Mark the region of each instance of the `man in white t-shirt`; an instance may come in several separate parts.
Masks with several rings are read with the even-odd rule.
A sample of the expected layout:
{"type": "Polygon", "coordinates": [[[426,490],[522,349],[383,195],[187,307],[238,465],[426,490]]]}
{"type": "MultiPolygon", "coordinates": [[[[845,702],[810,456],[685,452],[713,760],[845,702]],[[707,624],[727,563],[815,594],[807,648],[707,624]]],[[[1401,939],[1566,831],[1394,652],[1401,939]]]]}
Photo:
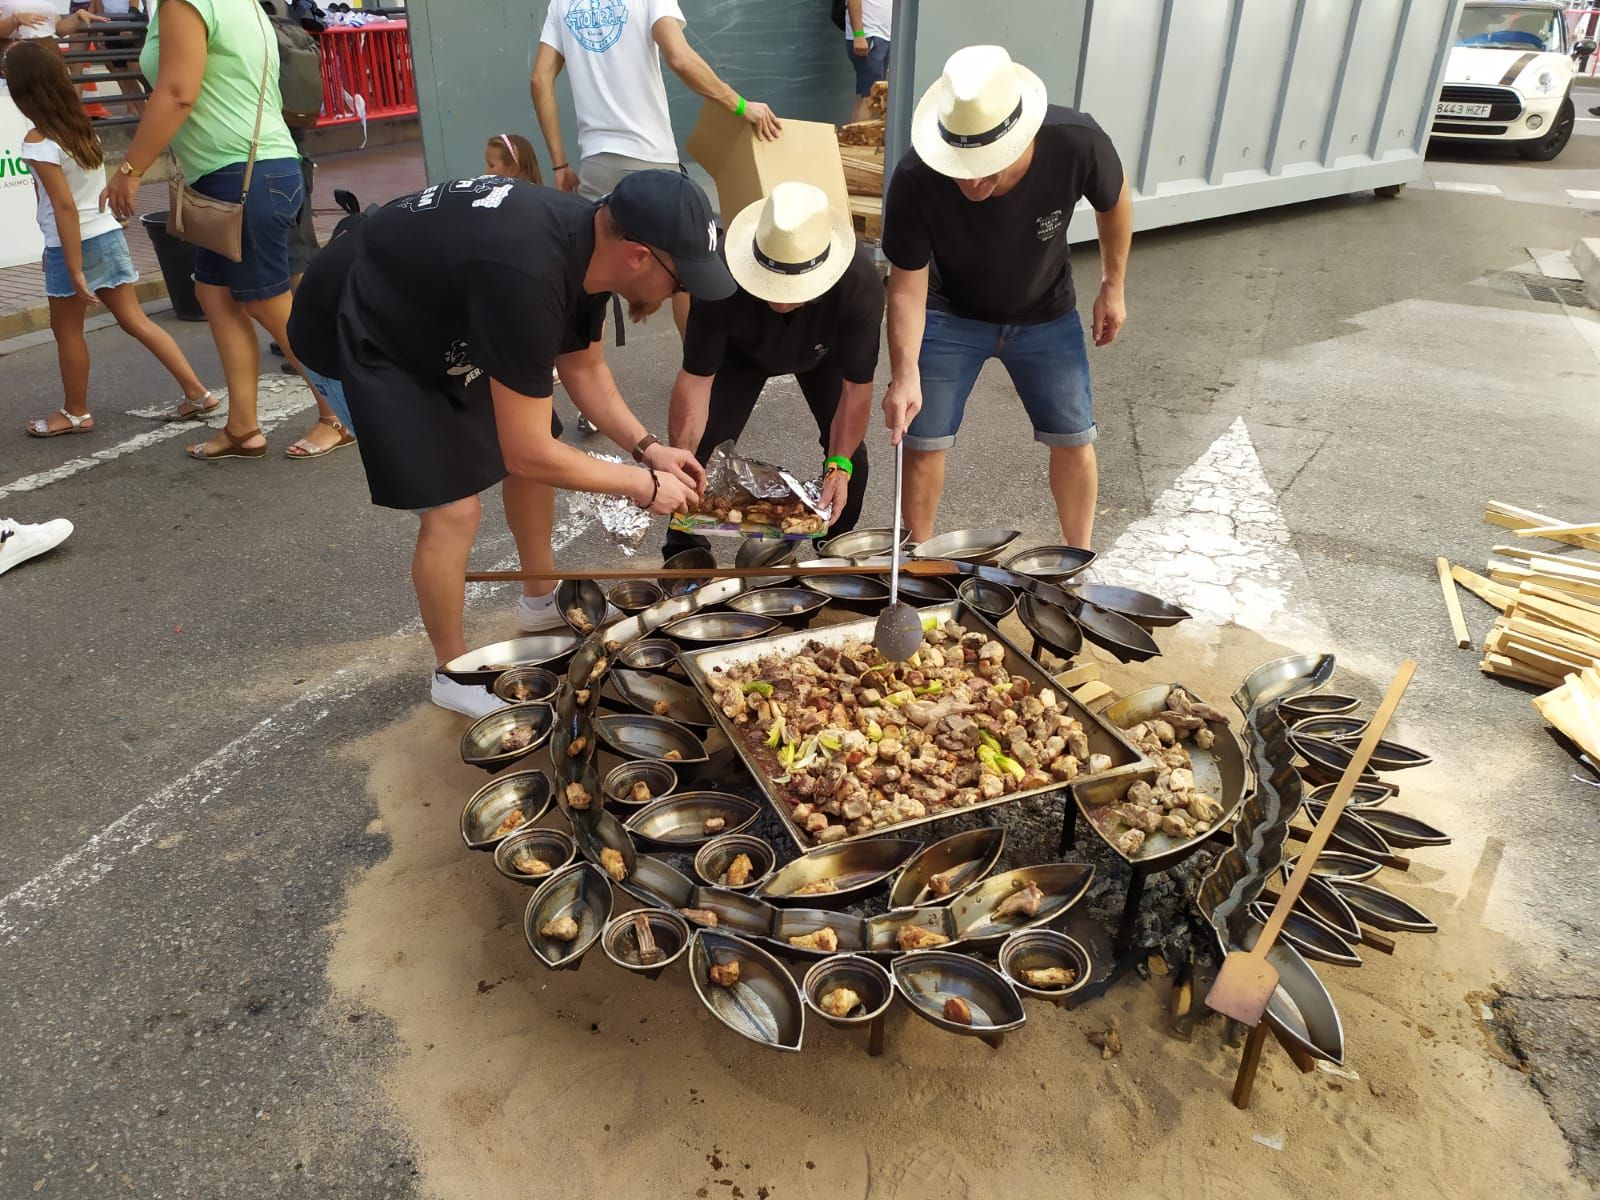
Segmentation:
{"type": "Polygon", "coordinates": [[[887,78],[893,5],[893,0],[847,0],[847,48],[856,78],[856,97],[850,121],[854,122],[869,119],[871,115],[869,100],[874,84],[887,78]]]}
{"type": "MultiPolygon", "coordinates": [[[[681,169],[660,68],[662,58],[689,89],[745,118],[763,139],[774,139],[782,126],[767,104],[747,100],[725,83],[687,42],[683,32],[686,21],[676,0],[550,0],[530,80],[533,105],[551,157],[556,186],[594,200],[610,192],[621,178],[636,170],[681,169]],[[565,68],[570,82],[578,124],[579,155],[575,171],[565,151],[555,93],[555,79],[565,68]]],[[[688,314],[688,295],[680,292],[672,297],[674,318],[681,336],[688,314]]]]}

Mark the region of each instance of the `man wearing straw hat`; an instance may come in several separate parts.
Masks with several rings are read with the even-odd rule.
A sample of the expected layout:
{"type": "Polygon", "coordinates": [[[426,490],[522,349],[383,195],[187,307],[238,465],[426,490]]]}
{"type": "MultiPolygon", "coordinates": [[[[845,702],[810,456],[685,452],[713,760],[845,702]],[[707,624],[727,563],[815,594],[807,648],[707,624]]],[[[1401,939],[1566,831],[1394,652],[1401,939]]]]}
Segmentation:
{"type": "MultiPolygon", "coordinates": [[[[831,529],[838,534],[850,530],[858,519],[867,479],[867,456],[863,441],[869,419],[884,300],[882,287],[868,250],[857,245],[849,219],[832,208],[823,190],[801,182],[784,182],[734,217],[723,240],[723,255],[739,290],[726,300],[692,299],[681,368],[671,394],[668,437],[675,448],[692,448],[703,465],[716,445],[740,438],[768,379],[792,374],[816,422],[824,455],[823,505],[832,511],[831,529]]],[[[666,557],[705,539],[672,532],[662,550],[666,557]]]]}
{"type": "Polygon", "coordinates": [[[888,334],[892,379],[884,401],[886,424],[905,445],[904,509],[915,539],[931,537],[944,481],[946,452],[953,446],[971,390],[984,363],[996,357],[1007,370],[1033,426],[1035,440],[1049,448],[1049,482],[1066,544],[1089,547],[1098,487],[1088,363],[1070,267],[1067,229],[1079,199],[1087,199],[1095,210],[1103,276],[1092,308],[1095,346],[1112,343],[1125,319],[1124,278],[1132,231],[1132,203],[1120,161],[1109,138],[1090,116],[1048,102],[1043,81],[997,46],[973,46],[957,51],[914,110],[911,149],[895,168],[887,194],[882,247],[891,264],[888,334]]]}

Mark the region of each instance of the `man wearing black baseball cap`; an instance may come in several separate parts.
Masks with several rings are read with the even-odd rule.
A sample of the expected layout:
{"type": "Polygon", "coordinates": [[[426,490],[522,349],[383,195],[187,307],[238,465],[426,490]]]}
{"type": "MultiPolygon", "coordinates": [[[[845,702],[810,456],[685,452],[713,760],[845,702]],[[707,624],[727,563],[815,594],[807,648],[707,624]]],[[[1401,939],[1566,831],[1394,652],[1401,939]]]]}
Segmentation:
{"type": "MultiPolygon", "coordinates": [[[[502,480],[507,519],[526,570],[554,570],[550,539],[556,488],[624,496],[657,515],[680,510],[696,497],[705,475],[691,452],[666,446],[649,433],[624,402],[603,357],[601,336],[606,304],[613,291],[637,311],[648,312],[679,291],[704,299],[725,299],[736,286],[717,253],[718,231],[709,202],[698,186],[678,172],[635,172],[597,203],[520,181],[488,176],[436,184],[370,213],[349,235],[357,244],[313,261],[302,295],[338,298],[295,313],[293,343],[314,371],[343,383],[374,504],[418,513],[420,526],[411,569],[421,612],[438,665],[464,653],[464,573],[481,513],[479,494],[502,480]],[[552,370],[556,368],[578,409],[640,464],[639,468],[603,462],[562,443],[552,409],[552,370]],[[344,273],[343,281],[318,277],[323,271],[344,273]]],[[[431,699],[441,706],[476,717],[500,705],[492,695],[434,674],[431,699]]],[[[553,583],[531,583],[519,605],[519,621],[528,632],[560,621],[549,598],[553,583]]]]}

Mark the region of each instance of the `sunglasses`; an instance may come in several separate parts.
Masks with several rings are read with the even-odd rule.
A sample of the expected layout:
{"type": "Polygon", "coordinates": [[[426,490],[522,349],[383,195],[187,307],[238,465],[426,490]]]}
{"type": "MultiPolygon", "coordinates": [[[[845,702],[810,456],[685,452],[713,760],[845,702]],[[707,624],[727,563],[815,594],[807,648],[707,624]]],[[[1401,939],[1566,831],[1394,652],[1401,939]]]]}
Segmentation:
{"type": "Polygon", "coordinates": [[[669,276],[673,283],[673,295],[685,294],[688,290],[674,270],[659,256],[653,247],[637,239],[628,238],[627,240],[644,247],[651,256],[669,276]]]}

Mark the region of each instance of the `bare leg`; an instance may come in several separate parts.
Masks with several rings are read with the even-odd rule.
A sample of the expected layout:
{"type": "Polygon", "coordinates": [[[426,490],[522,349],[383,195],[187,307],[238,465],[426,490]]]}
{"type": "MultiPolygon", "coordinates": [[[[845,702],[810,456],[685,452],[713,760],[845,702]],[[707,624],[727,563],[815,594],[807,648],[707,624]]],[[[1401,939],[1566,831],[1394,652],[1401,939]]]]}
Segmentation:
{"type": "Polygon", "coordinates": [[[132,285],[124,284],[112,289],[104,289],[97,293],[116,319],[123,330],[138,341],[157,358],[179,384],[186,399],[197,404],[206,394],[207,390],[170,334],[149,318],[140,305],[132,285]]]}
{"type": "Polygon", "coordinates": [[[690,296],[685,293],[675,293],[671,299],[671,304],[674,322],[677,328],[681,341],[685,335],[690,308],[690,296]]]}
{"type": "MultiPolygon", "coordinates": [[[[195,282],[197,297],[204,311],[221,361],[228,390],[228,411],[225,429],[236,439],[259,427],[257,407],[260,348],[254,328],[244,308],[234,300],[226,287],[195,282]]],[[[226,449],[225,440],[215,437],[205,444],[208,454],[226,449]]],[[[258,435],[243,442],[244,447],[254,448],[265,444],[265,438],[258,435]]]]}
{"type": "MultiPolygon", "coordinates": [[[[287,292],[267,300],[244,302],[244,310],[278,343],[288,362],[305,377],[287,336],[287,323],[292,305],[292,293],[287,292]]],[[[319,420],[300,441],[308,442],[324,450],[339,441],[339,433],[329,425],[319,420]]],[[[324,399],[307,383],[307,387],[316,403],[319,418],[336,419],[336,415],[324,399]]]]}
{"type": "Polygon", "coordinates": [[[852,123],[863,121],[871,118],[870,97],[856,96],[850,119],[852,123]]]}
{"type": "MultiPolygon", "coordinates": [[[[502,483],[502,496],[507,522],[517,545],[522,570],[537,572],[553,571],[555,567],[552,543],[555,491],[551,486],[509,474],[502,483]]],[[[556,581],[526,581],[523,586],[524,595],[535,598],[546,595],[556,588],[556,581]]]]}
{"type": "Polygon", "coordinates": [[[1093,443],[1082,447],[1050,447],[1049,480],[1065,544],[1086,549],[1090,548],[1098,490],[1097,458],[1093,443]]]}
{"type": "Polygon", "coordinates": [[[420,613],[438,664],[443,664],[467,651],[464,630],[465,574],[481,512],[480,498],[473,496],[420,514],[420,524],[412,565],[412,576],[420,613]]]}
{"type": "MultiPolygon", "coordinates": [[[[77,296],[48,298],[51,326],[57,345],[59,367],[63,388],[63,408],[76,416],[88,415],[87,395],[90,365],[88,348],[83,327],[88,303],[77,296]]],[[[56,411],[45,418],[47,427],[52,430],[67,428],[71,424],[56,411]]]]}
{"type": "Polygon", "coordinates": [[[915,542],[925,541],[933,535],[945,474],[946,451],[919,451],[907,449],[905,453],[903,488],[903,514],[915,542]]]}

